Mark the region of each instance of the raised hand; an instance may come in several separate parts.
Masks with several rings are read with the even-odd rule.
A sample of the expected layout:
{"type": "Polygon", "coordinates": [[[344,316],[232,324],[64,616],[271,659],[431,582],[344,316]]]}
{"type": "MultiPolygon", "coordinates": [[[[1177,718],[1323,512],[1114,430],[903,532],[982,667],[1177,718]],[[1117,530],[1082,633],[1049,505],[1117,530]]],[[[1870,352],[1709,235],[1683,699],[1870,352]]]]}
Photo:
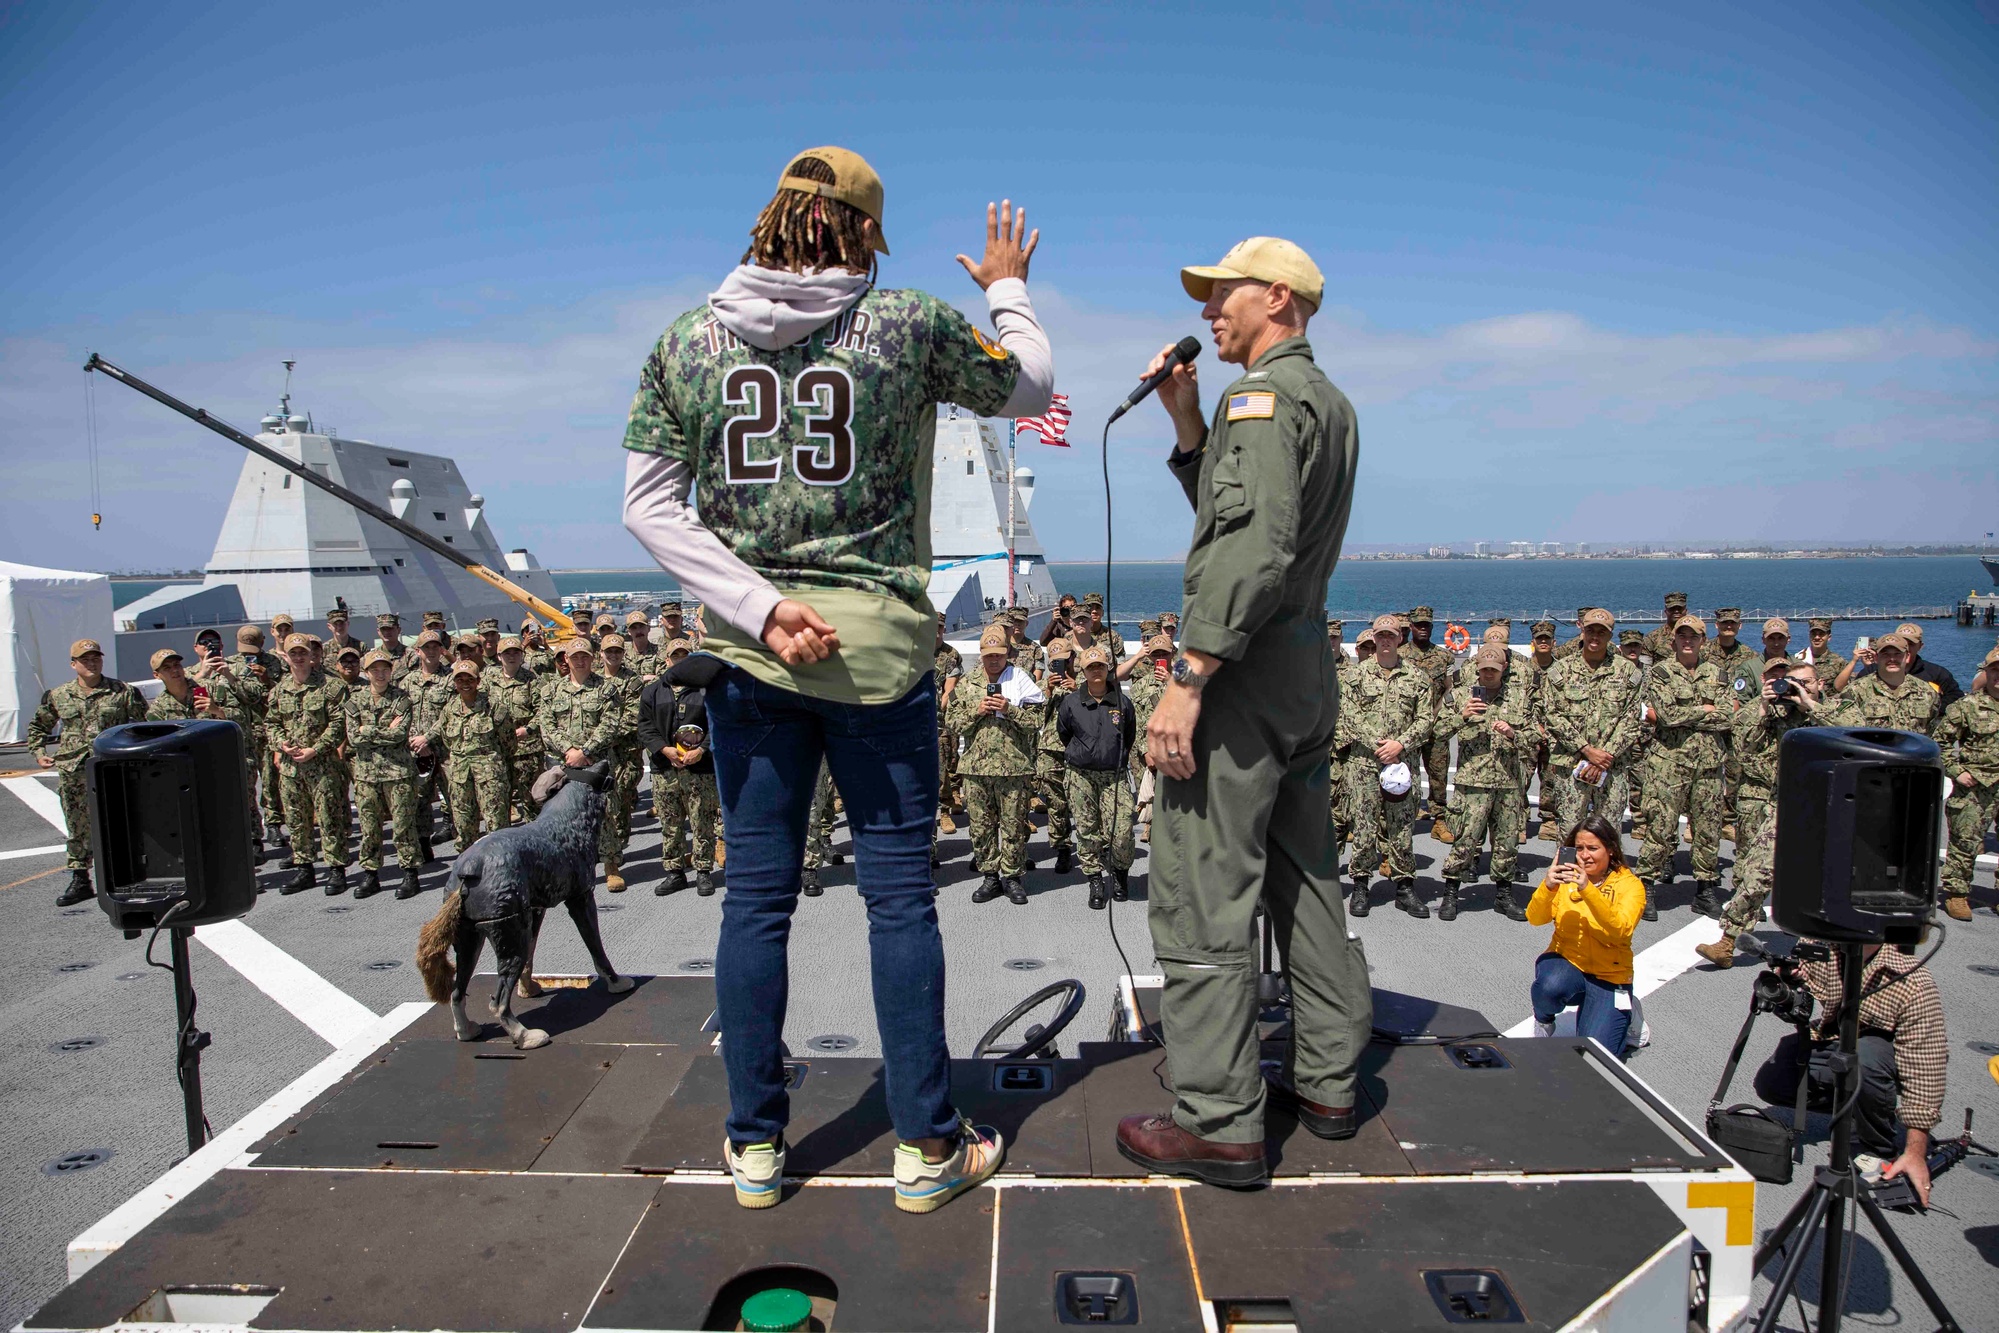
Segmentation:
{"type": "Polygon", "coordinates": [[[956,258],[982,290],[1003,278],[1027,278],[1032,254],[1038,245],[1038,229],[1027,233],[1025,209],[1014,210],[1009,200],[1003,200],[997,208],[989,202],[987,220],[987,236],[983,258],[976,266],[966,254],[958,254],[956,258]]]}

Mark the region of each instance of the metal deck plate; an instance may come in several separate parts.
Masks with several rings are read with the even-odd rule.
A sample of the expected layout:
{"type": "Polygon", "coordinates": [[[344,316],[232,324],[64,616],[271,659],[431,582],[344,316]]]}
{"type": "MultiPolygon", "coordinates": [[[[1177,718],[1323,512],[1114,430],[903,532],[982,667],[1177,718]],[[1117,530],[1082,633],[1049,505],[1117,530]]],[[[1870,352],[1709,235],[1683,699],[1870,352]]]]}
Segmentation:
{"type": "MultiPolygon", "coordinates": [[[[587,987],[550,986],[541,998],[513,1001],[513,1013],[529,1027],[545,1030],[560,1043],[562,1038],[609,1044],[694,1044],[708,1042],[713,1036],[701,1029],[715,1010],[714,981],[705,975],[635,977],[635,989],[620,995],[609,994],[600,979],[592,979],[587,987]]],[[[481,1023],[488,1041],[505,1041],[501,1025],[488,1017],[487,1005],[498,983],[496,974],[480,973],[468,988],[467,1014],[481,1023]]],[[[449,1008],[440,1004],[414,1021],[404,1035],[410,1038],[452,1040],[454,1036],[449,1008]]],[[[566,928],[566,916],[560,922],[550,918],[552,928],[566,928]]]]}
{"type": "Polygon", "coordinates": [[[1519,1300],[1527,1329],[1559,1329],[1685,1230],[1648,1186],[1630,1181],[1572,1181],[1535,1184],[1413,1181],[1281,1187],[1250,1193],[1198,1188],[1181,1192],[1204,1295],[1211,1300],[1288,1300],[1299,1328],[1424,1329],[1447,1327],[1424,1282],[1424,1269],[1496,1268],[1519,1300]]]}
{"type": "Polygon", "coordinates": [[[689,1065],[701,1055],[696,1049],[668,1046],[637,1046],[625,1049],[531,1167],[536,1172],[620,1172],[662,1105],[669,1099],[689,1065]]]}
{"type": "Polygon", "coordinates": [[[505,1329],[552,1333],[576,1328],[603,1278],[657,1190],[657,1182],[621,1177],[562,1177],[436,1173],[223,1170],[26,1320],[30,1328],[99,1328],[112,1324],[163,1285],[250,1283],[282,1289],[252,1327],[300,1329],[505,1329]]]}
{"type": "Polygon", "coordinates": [[[276,1135],[257,1160],[262,1166],[443,1168],[526,1171],[629,1047],[610,1045],[554,1044],[534,1051],[516,1052],[510,1044],[404,1041],[371,1060],[353,1079],[309,1114],[276,1135]]]}
{"type": "Polygon", "coordinates": [[[1201,1320],[1174,1190],[1134,1186],[1106,1188],[1016,1187],[1000,1191],[999,1274],[995,1328],[1006,1333],[1063,1328],[1055,1298],[1058,1275],[1068,1272],[1107,1272],[1127,1275],[1135,1288],[1140,1329],[1198,1329],[1201,1320]]]}
{"type": "Polygon", "coordinates": [[[905,1333],[986,1328],[995,1194],[988,1188],[961,1197],[932,1215],[913,1216],[895,1209],[892,1188],[827,1185],[792,1188],[778,1208],[754,1211],[739,1208],[727,1182],[670,1181],[659,1187],[658,1195],[588,1315],[587,1327],[610,1329],[735,1328],[738,1310],[712,1310],[725,1284],[754,1269],[789,1266],[820,1273],[838,1289],[834,1328],[861,1330],[895,1329],[905,1333]]]}

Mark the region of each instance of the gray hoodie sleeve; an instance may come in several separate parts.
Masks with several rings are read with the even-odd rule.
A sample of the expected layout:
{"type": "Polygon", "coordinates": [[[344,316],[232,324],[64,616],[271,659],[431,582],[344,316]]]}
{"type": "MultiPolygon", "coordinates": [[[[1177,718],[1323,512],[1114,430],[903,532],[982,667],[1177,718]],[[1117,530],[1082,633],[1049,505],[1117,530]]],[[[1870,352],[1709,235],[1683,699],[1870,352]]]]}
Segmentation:
{"type": "Polygon", "coordinates": [[[753,638],[760,638],[770,612],[782,598],[780,591],[741,560],[704,524],[688,501],[694,472],[687,462],[654,454],[628,453],[623,523],[663,570],[674,577],[685,594],[705,604],[733,626],[753,638]]]}
{"type": "Polygon", "coordinates": [[[985,292],[1000,344],[1021,362],[1014,392],[998,414],[1005,417],[1032,416],[1047,411],[1053,388],[1054,371],[1050,344],[1036,317],[1023,279],[1009,278],[997,280],[985,292]]]}

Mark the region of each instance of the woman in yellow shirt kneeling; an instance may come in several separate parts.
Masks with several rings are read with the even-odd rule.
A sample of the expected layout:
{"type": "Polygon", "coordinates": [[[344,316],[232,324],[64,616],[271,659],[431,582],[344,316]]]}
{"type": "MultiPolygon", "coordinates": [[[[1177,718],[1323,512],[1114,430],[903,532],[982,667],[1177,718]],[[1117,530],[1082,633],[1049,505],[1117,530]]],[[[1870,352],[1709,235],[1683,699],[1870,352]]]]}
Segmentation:
{"type": "Polygon", "coordinates": [[[1622,1060],[1632,1008],[1633,959],[1631,941],[1645,902],[1644,884],[1625,865],[1617,831],[1600,816],[1591,816],[1572,831],[1567,842],[1576,849],[1574,863],[1555,865],[1527,905],[1526,918],[1530,924],[1553,924],[1555,928],[1548,950],[1538,957],[1531,995],[1538,1033],[1551,1036],[1555,1017],[1571,1004],[1579,1004],[1578,1035],[1595,1039],[1622,1060]]]}

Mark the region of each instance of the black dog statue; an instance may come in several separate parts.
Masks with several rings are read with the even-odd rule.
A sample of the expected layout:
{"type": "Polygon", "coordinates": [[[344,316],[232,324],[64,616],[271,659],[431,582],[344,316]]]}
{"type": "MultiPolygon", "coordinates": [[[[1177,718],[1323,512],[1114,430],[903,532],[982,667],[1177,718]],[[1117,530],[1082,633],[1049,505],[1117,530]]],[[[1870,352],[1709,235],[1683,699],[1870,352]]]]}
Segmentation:
{"type": "Polygon", "coordinates": [[[464,1000],[484,943],[493,945],[499,974],[492,1011],[516,1047],[527,1051],[549,1043],[547,1032],[528,1028],[510,1012],[516,986],[530,967],[544,912],[564,904],[610,993],[629,992],[635,982],[618,974],[606,955],[600,935],[593,891],[608,763],[582,768],[549,770],[536,782],[534,795],[545,802],[533,822],[488,834],[458,856],[453,868],[453,885],[437,915],[421,929],[416,961],[432,1001],[451,1004],[455,1034],[460,1041],[477,1041],[481,1030],[465,1013],[464,1000]]]}

